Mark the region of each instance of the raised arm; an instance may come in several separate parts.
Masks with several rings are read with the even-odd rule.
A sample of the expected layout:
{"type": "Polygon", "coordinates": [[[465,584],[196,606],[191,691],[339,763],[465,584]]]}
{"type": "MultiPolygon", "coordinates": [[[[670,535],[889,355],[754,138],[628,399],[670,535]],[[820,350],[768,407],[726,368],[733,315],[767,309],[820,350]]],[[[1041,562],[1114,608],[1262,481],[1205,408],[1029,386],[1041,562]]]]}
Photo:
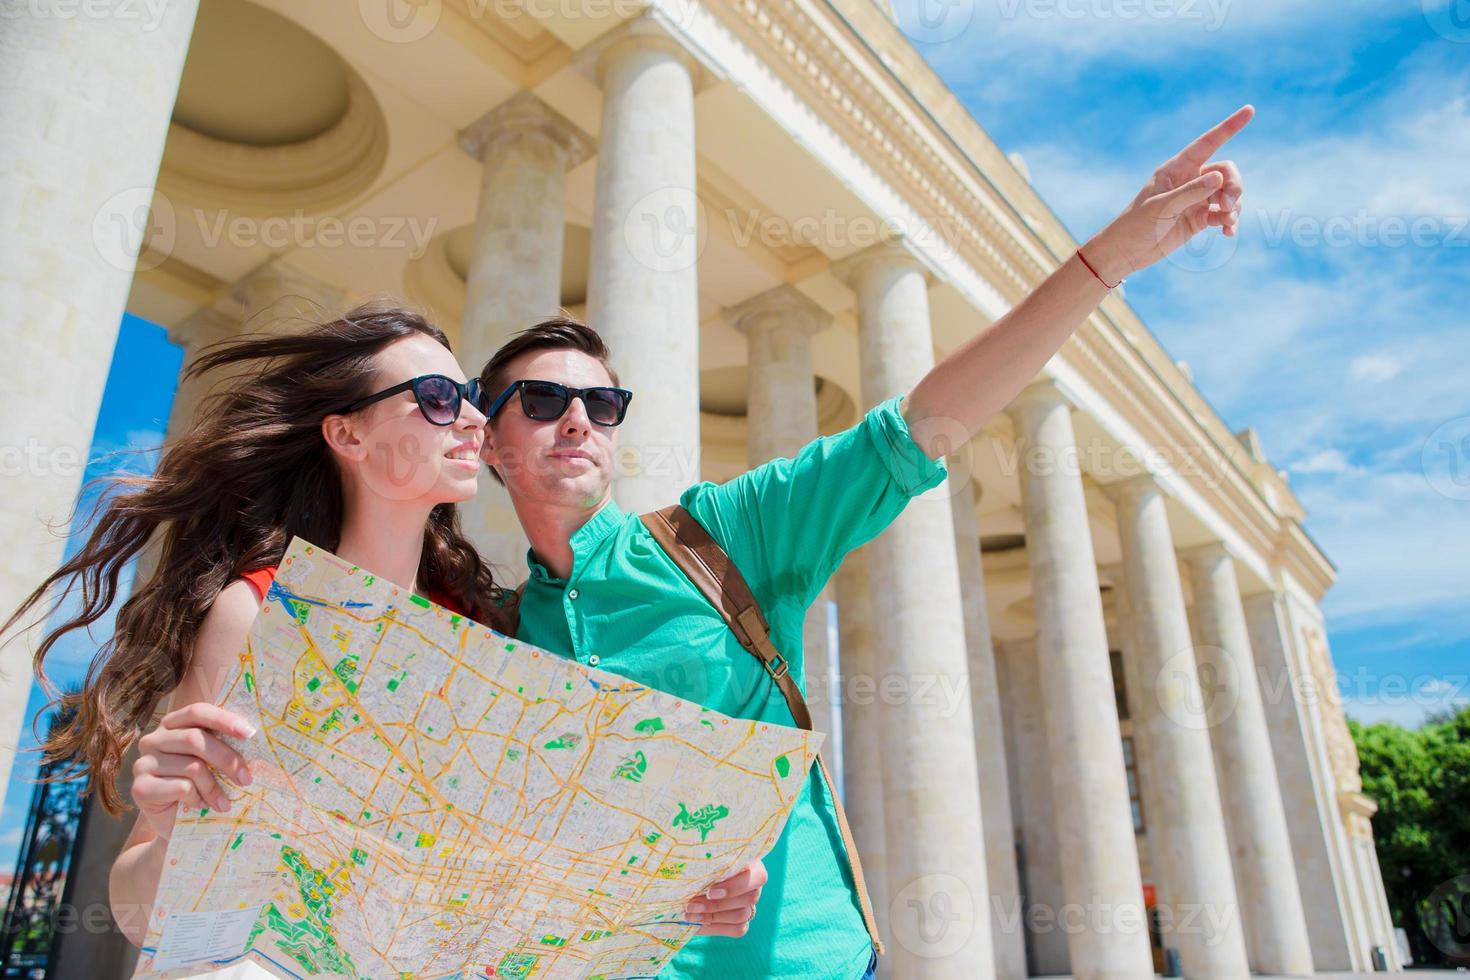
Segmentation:
{"type": "Polygon", "coordinates": [[[1233,161],[1208,162],[1215,152],[1250,121],[1255,109],[1247,104],[1207,131],[1158,168],[1128,207],[1079,249],[1096,274],[1074,253],[1018,305],[938,363],[907,396],[902,411],[916,442],[933,458],[954,448],[956,424],[972,437],[1025,387],[1110,290],[1126,276],[1166,257],[1202,229],[1218,226],[1228,237],[1236,234],[1243,181],[1233,161]]]}
{"type": "Polygon", "coordinates": [[[220,733],[249,738],[254,733],[242,719],[213,704],[212,699],[234,664],[259,608],[249,583],[237,581],[221,591],[201,624],[189,670],[170,698],[170,709],[155,729],[139,740],[131,794],[139,812],[132,831],[114,863],[110,877],[110,903],[115,921],[133,944],[142,946],[164,864],[169,839],[179,804],[229,810],[229,799],[213,773],[218,770],[242,785],[251,781],[244,759],[217,737],[220,733]]]}

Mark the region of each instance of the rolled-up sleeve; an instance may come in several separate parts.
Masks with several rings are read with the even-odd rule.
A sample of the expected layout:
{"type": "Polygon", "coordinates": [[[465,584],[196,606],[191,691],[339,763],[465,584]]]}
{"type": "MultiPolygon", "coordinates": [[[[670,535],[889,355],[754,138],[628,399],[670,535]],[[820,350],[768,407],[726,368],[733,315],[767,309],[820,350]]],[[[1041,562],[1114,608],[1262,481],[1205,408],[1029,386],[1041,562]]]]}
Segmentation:
{"type": "Polygon", "coordinates": [[[815,599],[847,553],[877,536],[897,517],[912,498],[942,483],[947,473],[943,460],[933,460],[916,444],[900,410],[902,394],[876,405],[852,428],[811,441],[792,458],[776,458],[722,484],[704,482],[686,490],[679,500],[728,552],[762,603],[795,599],[805,606],[815,599]]]}

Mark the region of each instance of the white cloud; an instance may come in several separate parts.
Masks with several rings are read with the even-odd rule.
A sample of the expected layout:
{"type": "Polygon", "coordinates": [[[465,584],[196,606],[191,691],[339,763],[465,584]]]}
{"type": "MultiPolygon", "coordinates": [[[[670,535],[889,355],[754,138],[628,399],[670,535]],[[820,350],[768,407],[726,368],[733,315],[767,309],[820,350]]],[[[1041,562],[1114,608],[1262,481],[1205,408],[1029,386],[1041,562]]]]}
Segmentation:
{"type": "Polygon", "coordinates": [[[1416,619],[1439,626],[1441,640],[1453,627],[1453,620],[1470,618],[1464,587],[1467,565],[1463,542],[1470,541],[1470,507],[1436,492],[1421,472],[1383,472],[1327,473],[1297,481],[1296,490],[1309,512],[1307,526],[1340,570],[1338,580],[1323,600],[1323,609],[1337,628],[1358,627],[1374,623],[1416,619]]]}
{"type": "Polygon", "coordinates": [[[1298,462],[1291,464],[1290,470],[1297,473],[1347,473],[1356,470],[1348,461],[1340,449],[1324,449],[1298,462]]]}
{"type": "Polygon", "coordinates": [[[1384,721],[1392,722],[1406,728],[1415,728],[1431,718],[1456,711],[1470,702],[1470,679],[1461,675],[1456,677],[1440,677],[1428,679],[1413,690],[1406,692],[1395,690],[1391,692],[1343,696],[1343,708],[1348,716],[1366,724],[1384,721]]]}
{"type": "Polygon", "coordinates": [[[1024,78],[1000,79],[993,70],[1002,63],[1026,67],[1025,75],[1077,77],[1098,61],[1156,65],[1231,52],[1230,57],[1267,60],[1274,57],[1274,44],[1294,44],[1295,60],[1311,62],[1326,79],[1337,77],[1349,67],[1339,53],[1351,49],[1355,32],[1373,30],[1380,19],[1404,15],[1403,3],[1392,0],[1358,0],[1349,13],[1335,0],[1087,0],[893,0],[898,23],[940,73],[957,86],[1023,82],[1024,78]],[[1312,38],[1310,47],[1293,43],[1304,36],[1312,38]]]}
{"type": "Polygon", "coordinates": [[[1369,382],[1388,381],[1402,373],[1403,365],[1396,357],[1384,354],[1373,354],[1356,357],[1349,363],[1348,374],[1351,379],[1369,382]]]}

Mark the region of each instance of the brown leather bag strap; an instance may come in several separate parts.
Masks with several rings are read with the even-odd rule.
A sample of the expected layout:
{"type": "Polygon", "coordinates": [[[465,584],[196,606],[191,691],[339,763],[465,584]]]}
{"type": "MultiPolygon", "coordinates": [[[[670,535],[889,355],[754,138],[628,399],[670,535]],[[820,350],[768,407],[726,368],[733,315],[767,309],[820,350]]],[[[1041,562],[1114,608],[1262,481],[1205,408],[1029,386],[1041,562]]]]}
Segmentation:
{"type": "MultiPolygon", "coordinates": [[[[769,625],[745,580],[728,555],[686,509],[676,504],[639,517],[666,553],[713,604],[742,645],[759,660],[782,693],[798,727],[812,731],[811,715],[805,699],[791,675],[788,663],[771,642],[769,625]]],[[[876,952],[884,954],[857,849],[845,813],[820,753],[817,759],[818,770],[833,801],[836,818],[859,899],[862,917],[876,952]]]]}

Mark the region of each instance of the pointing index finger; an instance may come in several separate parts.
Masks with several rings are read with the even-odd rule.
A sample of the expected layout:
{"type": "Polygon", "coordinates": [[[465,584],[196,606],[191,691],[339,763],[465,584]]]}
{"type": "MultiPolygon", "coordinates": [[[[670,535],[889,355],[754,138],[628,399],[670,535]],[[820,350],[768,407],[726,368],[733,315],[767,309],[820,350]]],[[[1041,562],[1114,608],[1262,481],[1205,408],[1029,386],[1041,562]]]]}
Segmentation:
{"type": "Polygon", "coordinates": [[[1254,116],[1254,106],[1247,103],[1181,150],[1177,158],[1195,168],[1200,167],[1211,158],[1215,152],[1242,129],[1254,116]]]}

